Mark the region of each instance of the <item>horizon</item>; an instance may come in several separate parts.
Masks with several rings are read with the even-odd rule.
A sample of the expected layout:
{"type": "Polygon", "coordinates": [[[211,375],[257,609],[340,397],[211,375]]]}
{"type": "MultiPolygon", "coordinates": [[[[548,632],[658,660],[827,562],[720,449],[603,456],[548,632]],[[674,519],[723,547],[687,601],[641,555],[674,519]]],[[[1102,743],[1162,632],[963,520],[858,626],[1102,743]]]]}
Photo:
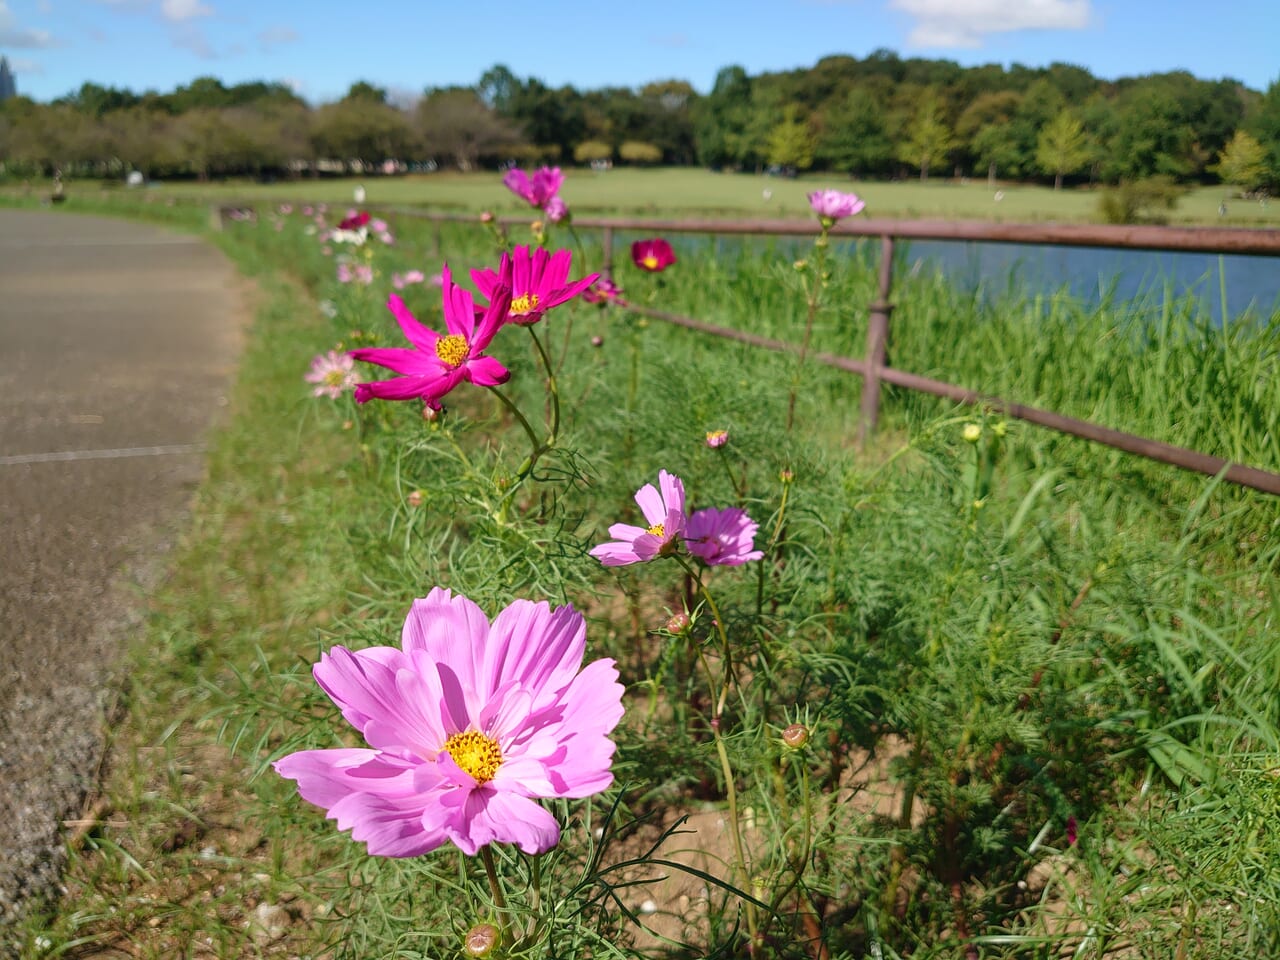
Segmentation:
{"type": "Polygon", "coordinates": [[[580,0],[545,0],[529,37],[522,35],[523,22],[509,31],[514,43],[457,42],[476,34],[475,16],[446,3],[385,3],[377,9],[394,28],[363,35],[364,19],[353,24],[352,7],[329,0],[258,5],[239,0],[0,0],[0,56],[7,58],[19,94],[44,103],[74,94],[85,82],[139,93],[166,93],[210,75],[228,86],[251,82],[282,83],[313,106],[339,99],[359,80],[386,89],[392,100],[413,99],[431,87],[474,86],[487,68],[503,63],[518,77],[586,91],[610,87],[640,88],[651,82],[680,79],[706,95],[719,69],[739,64],[751,75],[809,69],[828,56],[850,56],[860,60],[884,48],[905,59],[947,60],[966,68],[994,64],[1041,69],[1060,62],[1084,68],[1103,82],[1183,70],[1204,81],[1233,80],[1261,92],[1280,79],[1280,66],[1260,31],[1243,29],[1270,17],[1267,0],[1236,0],[1229,43],[1204,43],[1203,7],[1188,0],[872,0],[708,0],[692,10],[661,0],[650,5],[638,31],[633,9],[597,8],[580,0]],[[860,37],[856,44],[827,41],[844,35],[860,37]]]}

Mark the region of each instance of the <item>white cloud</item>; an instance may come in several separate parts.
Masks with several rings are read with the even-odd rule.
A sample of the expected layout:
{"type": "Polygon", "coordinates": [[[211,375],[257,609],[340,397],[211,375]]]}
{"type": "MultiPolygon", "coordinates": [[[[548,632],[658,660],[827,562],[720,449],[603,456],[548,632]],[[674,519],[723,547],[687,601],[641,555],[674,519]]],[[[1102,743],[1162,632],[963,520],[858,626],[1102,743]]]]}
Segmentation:
{"type": "Polygon", "coordinates": [[[277,46],[298,41],[300,38],[298,33],[290,27],[282,25],[276,25],[260,31],[257,36],[258,43],[263,51],[269,52],[277,46]]]}
{"type": "Polygon", "coordinates": [[[15,17],[9,9],[7,0],[0,0],[0,47],[23,49],[41,49],[55,46],[56,42],[52,34],[45,30],[22,28],[18,26],[15,17]]]}
{"type": "Polygon", "coordinates": [[[1090,0],[891,0],[890,6],[911,16],[915,22],[907,39],[909,46],[932,48],[980,47],[990,34],[1030,30],[1078,30],[1088,26],[1091,18],[1090,0]]]}
{"type": "Polygon", "coordinates": [[[213,9],[197,0],[161,0],[160,7],[161,16],[167,21],[177,23],[201,17],[207,17],[214,13],[213,9]]]}
{"type": "Polygon", "coordinates": [[[203,32],[196,25],[183,23],[174,25],[171,29],[171,42],[175,47],[189,51],[199,58],[207,60],[217,59],[217,55],[203,32]]]}

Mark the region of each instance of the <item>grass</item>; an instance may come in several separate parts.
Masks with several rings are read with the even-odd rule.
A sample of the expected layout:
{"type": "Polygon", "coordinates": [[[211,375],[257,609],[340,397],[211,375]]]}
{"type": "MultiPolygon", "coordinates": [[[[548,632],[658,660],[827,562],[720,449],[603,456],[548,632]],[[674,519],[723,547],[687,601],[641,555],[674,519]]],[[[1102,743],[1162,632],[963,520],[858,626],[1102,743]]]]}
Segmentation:
{"type": "MultiPolygon", "coordinates": [[[[945,180],[885,182],[812,175],[790,179],[751,174],[717,173],[695,168],[618,168],[605,172],[571,169],[562,195],[578,215],[692,215],[809,218],[806,194],[815,189],[832,188],[855,191],[868,202],[866,214],[874,217],[1000,220],[1009,222],[1098,221],[1098,190],[1081,187],[1060,190],[1029,184],[1001,184],[994,190],[981,180],[958,183],[945,180]]],[[[262,184],[240,181],[204,184],[174,182],[154,184],[145,191],[152,197],[265,203],[279,201],[349,203],[356,184],[365,186],[369,204],[422,206],[434,210],[478,213],[485,209],[501,214],[524,215],[528,208],[508,192],[493,173],[439,173],[392,178],[303,180],[262,184]]],[[[1280,205],[1232,199],[1230,190],[1219,186],[1191,188],[1170,214],[1171,223],[1259,227],[1280,227],[1280,205]],[[1225,199],[1228,214],[1218,215],[1225,199]]],[[[70,191],[99,191],[97,182],[69,186],[70,191]]],[[[114,187],[112,192],[125,193],[125,188],[114,187]]]]}
{"type": "MultiPolygon", "coordinates": [[[[103,820],[73,857],[66,899],[20,931],[30,954],[69,956],[438,956],[450,954],[488,896],[464,858],[445,851],[407,862],[368,859],[263,766],[295,748],[336,744],[342,725],[307,674],[321,648],[388,642],[410,599],[443,582],[493,610],[515,595],[570,600],[588,612],[591,654],[616,656],[630,685],[628,720],[619,734],[618,787],[599,802],[556,811],[572,825],[723,809],[723,788],[705,731],[704,692],[663,623],[689,587],[658,563],[609,574],[582,553],[661,466],[682,474],[699,504],[742,502],[777,541],[772,563],[718,572],[712,584],[753,675],[733,712],[725,747],[760,832],[749,837],[763,898],[778,898],[778,956],[822,956],[806,937],[816,928],[830,956],[961,957],[972,943],[984,957],[1254,957],[1274,952],[1280,870],[1272,831],[1277,795],[1280,511],[1274,499],[917,395],[888,393],[884,428],[868,452],[855,449],[857,380],[623,314],[582,309],[546,322],[563,355],[564,440],[545,466],[559,479],[530,490],[511,525],[493,523],[491,505],[522,453],[522,433],[484,393],[459,394],[453,417],[430,428],[407,406],[311,402],[298,379],[309,357],[352,333],[391,343],[399,335],[379,304],[385,290],[335,286],[330,261],[294,221],[277,233],[269,219],[232,226],[221,242],[263,290],[227,428],[214,445],[190,535],[153,610],[104,793],[103,820]],[[777,732],[801,716],[816,730],[810,749],[783,763],[777,732]],[[782,429],[789,392],[799,382],[796,428],[782,429]],[[722,454],[701,441],[716,426],[732,432],[722,454]],[[814,838],[801,871],[792,858],[802,829],[814,838]]],[[[924,275],[899,284],[892,355],[906,367],[1277,470],[1277,315],[1244,317],[1219,330],[1158,289],[1132,304],[978,297],[924,275]]],[[[693,246],[660,282],[619,271],[631,295],[719,323],[791,340],[805,321],[799,274],[766,251],[693,246]]],[[[645,823],[604,834],[604,850],[575,838],[546,859],[544,880],[566,908],[550,920],[542,955],[654,955],[621,907],[637,915],[651,887],[624,887],[605,868],[644,852],[645,823]]],[[[833,262],[813,348],[857,356],[874,281],[872,247],[833,262]]],[[[649,921],[686,957],[740,949],[733,897],[696,886],[649,921]]],[[[435,267],[432,231],[407,222],[379,268],[435,267]]],[[[456,276],[493,260],[492,247],[472,224],[441,234],[456,276]]],[[[532,357],[499,339],[517,403],[539,412],[543,395],[532,357]]],[[[200,211],[151,203],[142,212],[194,227],[200,211]]],[[[433,294],[417,287],[404,293],[419,316],[432,316],[433,294]]],[[[517,856],[502,865],[517,880],[529,865],[517,856]]]]}

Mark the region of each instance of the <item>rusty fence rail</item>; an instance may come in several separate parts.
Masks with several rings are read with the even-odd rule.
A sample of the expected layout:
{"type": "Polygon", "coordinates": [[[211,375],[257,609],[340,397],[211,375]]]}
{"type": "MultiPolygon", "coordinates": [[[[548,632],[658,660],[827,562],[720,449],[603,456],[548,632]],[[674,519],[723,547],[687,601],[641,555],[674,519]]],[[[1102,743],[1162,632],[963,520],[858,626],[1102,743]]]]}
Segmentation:
{"type": "MultiPolygon", "coordinates": [[[[841,220],[829,233],[838,238],[879,238],[881,249],[876,300],[870,303],[865,358],[858,359],[823,353],[811,353],[809,359],[862,377],[860,442],[876,427],[879,415],[881,384],[889,384],[950,400],[958,404],[986,407],[1005,415],[1150,459],[1280,496],[1280,474],[1012,401],[890,367],[885,363],[892,311],[893,260],[895,240],[933,240],[1067,246],[1280,257],[1280,230],[1267,229],[1075,224],[1025,224],[978,221],[866,219],[841,220]]],[[[638,218],[574,218],[574,227],[601,231],[605,275],[612,277],[615,236],[618,232],[635,233],[813,237],[817,231],[813,220],[677,220],[638,218]]],[[[802,354],[801,346],[660,310],[629,304],[629,310],[693,330],[780,353],[802,354]]],[[[437,250],[441,241],[439,225],[450,222],[479,223],[475,215],[433,213],[399,206],[381,208],[387,213],[435,222],[437,250]]],[[[528,221],[514,218],[499,220],[502,225],[521,225],[528,221]]]]}

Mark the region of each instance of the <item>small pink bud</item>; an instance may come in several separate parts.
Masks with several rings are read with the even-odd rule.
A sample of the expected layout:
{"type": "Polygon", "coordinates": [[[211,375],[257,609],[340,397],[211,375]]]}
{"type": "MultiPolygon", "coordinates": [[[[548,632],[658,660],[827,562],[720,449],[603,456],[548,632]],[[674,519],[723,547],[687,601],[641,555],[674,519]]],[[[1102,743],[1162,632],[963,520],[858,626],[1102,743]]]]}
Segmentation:
{"type": "Polygon", "coordinates": [[[804,724],[794,723],[784,729],[782,733],[782,742],[791,749],[798,750],[806,746],[810,737],[810,731],[804,724]]]}
{"type": "Polygon", "coordinates": [[[604,338],[598,335],[591,338],[591,344],[595,347],[600,347],[604,344],[604,338]]]}
{"type": "Polygon", "coordinates": [[[488,956],[498,945],[501,938],[499,930],[491,924],[478,924],[469,930],[464,939],[464,951],[468,957],[482,958],[488,956]]]}
{"type": "Polygon", "coordinates": [[[424,501],[424,493],[420,490],[414,490],[408,494],[406,500],[409,505],[410,506],[415,508],[421,506],[424,501]]]}
{"type": "Polygon", "coordinates": [[[670,633],[674,635],[683,635],[691,628],[691,621],[687,614],[681,612],[673,615],[668,619],[665,625],[665,629],[670,633]]]}
{"type": "Polygon", "coordinates": [[[480,214],[480,221],[486,224],[490,223],[494,220],[494,216],[490,211],[485,211],[480,214]]]}
{"type": "Polygon", "coordinates": [[[707,431],[705,436],[706,444],[708,447],[713,449],[723,447],[727,442],[729,438],[728,430],[720,429],[707,431]]]}

